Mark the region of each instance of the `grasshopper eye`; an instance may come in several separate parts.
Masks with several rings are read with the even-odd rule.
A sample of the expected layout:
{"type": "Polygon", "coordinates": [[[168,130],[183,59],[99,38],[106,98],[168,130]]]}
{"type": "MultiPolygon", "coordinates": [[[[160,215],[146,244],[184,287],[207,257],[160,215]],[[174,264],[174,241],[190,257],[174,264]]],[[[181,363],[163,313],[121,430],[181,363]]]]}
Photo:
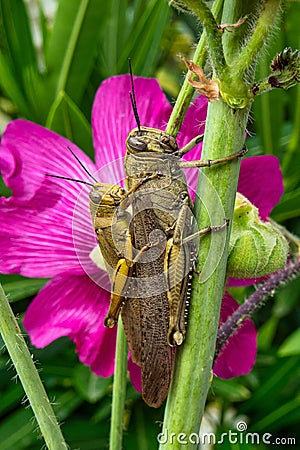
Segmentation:
{"type": "Polygon", "coordinates": [[[184,201],[185,199],[189,197],[189,194],[186,192],[182,192],[179,196],[180,200],[184,201]]]}
{"type": "Polygon", "coordinates": [[[97,190],[92,189],[89,194],[89,197],[92,202],[96,204],[100,204],[100,201],[101,203],[103,197],[100,193],[100,192],[95,191],[97,190]]]}
{"type": "Polygon", "coordinates": [[[147,150],[147,143],[146,143],[140,139],[135,137],[130,137],[128,140],[128,145],[133,149],[137,151],[143,151],[147,150]]]}

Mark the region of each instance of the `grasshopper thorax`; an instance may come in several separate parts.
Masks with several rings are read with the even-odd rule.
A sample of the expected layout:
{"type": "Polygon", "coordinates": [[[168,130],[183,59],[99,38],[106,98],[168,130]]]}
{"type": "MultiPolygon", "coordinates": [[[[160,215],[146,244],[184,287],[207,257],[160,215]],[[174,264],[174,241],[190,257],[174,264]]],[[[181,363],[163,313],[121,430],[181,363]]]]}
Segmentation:
{"type": "Polygon", "coordinates": [[[140,154],[145,152],[149,153],[161,153],[172,154],[178,151],[178,146],[176,140],[171,136],[167,133],[161,130],[156,129],[147,127],[140,127],[140,129],[137,128],[132,130],[129,134],[126,143],[127,152],[131,154],[140,154]]]}

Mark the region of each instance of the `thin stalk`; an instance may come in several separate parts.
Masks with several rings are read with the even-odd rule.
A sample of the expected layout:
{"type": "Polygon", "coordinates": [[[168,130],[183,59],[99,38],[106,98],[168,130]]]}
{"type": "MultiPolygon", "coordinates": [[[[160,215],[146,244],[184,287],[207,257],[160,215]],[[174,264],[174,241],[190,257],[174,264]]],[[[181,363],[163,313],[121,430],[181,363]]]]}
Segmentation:
{"type": "Polygon", "coordinates": [[[0,326],[1,334],[17,373],[31,406],[48,449],[53,450],[66,450],[68,447],[64,439],[53,410],[31,356],[20,329],[3,290],[0,284],[0,326]]]}
{"type": "Polygon", "coordinates": [[[222,40],[222,31],[220,30],[212,12],[207,5],[205,1],[199,0],[182,0],[182,3],[186,5],[199,19],[203,25],[205,32],[210,55],[213,68],[218,77],[221,77],[226,67],[226,63],[223,51],[222,40]]]}
{"type": "Polygon", "coordinates": [[[123,423],[124,406],[126,393],[127,371],[127,357],[128,353],[127,342],[122,321],[119,317],[117,334],[116,351],[113,389],[111,422],[110,437],[110,450],[120,450],[122,447],[123,423]]]}
{"type": "MultiPolygon", "coordinates": [[[[166,132],[175,137],[176,137],[183,121],[186,112],[189,106],[194,92],[194,88],[190,85],[188,80],[190,76],[193,77],[193,76],[189,70],[185,77],[184,82],[181,88],[180,92],[178,96],[171,115],[167,125],[166,132]]],[[[203,32],[200,39],[195,51],[193,59],[193,62],[199,66],[204,66],[207,57],[206,46],[206,37],[204,32],[203,32]]],[[[213,4],[211,11],[217,22],[219,23],[224,0],[216,0],[213,4]]]]}
{"type": "Polygon", "coordinates": [[[246,318],[251,317],[257,310],[263,306],[268,297],[274,294],[274,291],[291,279],[299,276],[300,270],[300,260],[299,256],[295,261],[291,261],[283,268],[271,275],[269,279],[258,287],[256,291],[248,298],[245,301],[226,321],[218,330],[218,335],[215,354],[214,358],[216,359],[229,339],[239,328],[246,318]]]}
{"type": "Polygon", "coordinates": [[[261,48],[262,48],[271,32],[274,30],[278,12],[281,4],[281,0],[266,0],[263,6],[253,33],[245,46],[241,51],[234,61],[232,61],[232,79],[236,79],[238,80],[242,79],[252,64],[261,48]]]}
{"type": "MultiPolygon", "coordinates": [[[[165,411],[165,420],[160,448],[165,450],[170,449],[180,449],[181,445],[175,438],[172,443],[163,441],[166,435],[184,433],[189,436],[193,433],[199,433],[200,426],[209,387],[218,326],[220,309],[224,288],[228,247],[229,228],[226,239],[225,232],[217,232],[210,236],[206,236],[201,242],[199,256],[201,276],[199,284],[197,275],[195,276],[189,314],[189,320],[186,340],[182,349],[178,349],[177,361],[165,411]],[[214,252],[209,252],[211,242],[214,248],[214,252]]],[[[199,229],[203,228],[209,224],[216,225],[224,222],[224,217],[231,219],[233,211],[239,168],[239,161],[237,160],[216,168],[203,169],[198,188],[198,194],[199,198],[195,206],[197,220],[199,217],[199,229]],[[209,195],[213,185],[222,207],[216,209],[216,197],[209,195]],[[207,214],[206,210],[210,212],[210,218],[207,214]],[[202,205],[200,205],[200,192],[202,205]]],[[[231,154],[242,148],[244,137],[244,131],[249,110],[240,110],[235,112],[221,101],[209,104],[206,126],[206,131],[202,154],[203,158],[214,159],[231,154]]]]}

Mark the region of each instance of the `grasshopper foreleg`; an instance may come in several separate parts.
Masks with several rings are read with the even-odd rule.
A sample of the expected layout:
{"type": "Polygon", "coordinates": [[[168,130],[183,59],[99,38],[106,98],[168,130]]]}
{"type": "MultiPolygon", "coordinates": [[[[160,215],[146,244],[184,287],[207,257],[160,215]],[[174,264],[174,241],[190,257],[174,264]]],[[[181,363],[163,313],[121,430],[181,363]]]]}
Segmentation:
{"type": "Polygon", "coordinates": [[[216,226],[209,226],[187,237],[182,240],[182,244],[186,244],[188,242],[193,240],[198,237],[202,236],[208,233],[216,231],[219,231],[229,226],[229,219],[225,219],[225,220],[224,224],[216,226]]]}
{"type": "Polygon", "coordinates": [[[231,155],[229,155],[225,157],[213,160],[202,160],[186,161],[182,161],[178,162],[178,166],[181,168],[187,168],[206,167],[210,167],[214,165],[234,160],[243,156],[247,153],[247,149],[246,146],[242,146],[244,147],[238,152],[231,155]]]}

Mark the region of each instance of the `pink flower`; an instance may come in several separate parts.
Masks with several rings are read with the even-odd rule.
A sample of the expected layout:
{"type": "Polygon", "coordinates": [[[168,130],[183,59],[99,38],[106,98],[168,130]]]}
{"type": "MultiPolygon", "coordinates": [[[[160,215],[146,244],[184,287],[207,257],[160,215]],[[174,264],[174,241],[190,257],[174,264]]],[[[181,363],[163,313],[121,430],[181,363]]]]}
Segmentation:
{"type": "MultiPolygon", "coordinates": [[[[99,169],[96,176],[100,181],[122,183],[124,179],[123,162],[126,138],[130,130],[136,126],[128,94],[130,87],[129,76],[112,77],[101,84],[95,99],[92,114],[92,124],[95,152],[95,164],[75,145],[66,139],[36,124],[23,120],[16,120],[9,124],[2,138],[0,156],[0,168],[5,182],[12,190],[11,198],[1,198],[0,272],[5,273],[16,273],[29,277],[43,277],[51,279],[32,302],[25,315],[24,325],[34,345],[42,348],[61,336],[69,336],[75,343],[80,360],[100,376],[110,376],[114,369],[115,337],[116,330],[103,327],[103,320],[109,306],[109,282],[105,272],[97,268],[89,256],[96,243],[88,208],[88,189],[77,183],[45,176],[50,174],[90,181],[87,175],[69,152],[68,145],[73,150],[88,170],[93,174],[99,169]]],[[[239,191],[258,207],[263,218],[267,217],[282,194],[282,181],[278,160],[270,155],[246,159],[242,161],[239,183],[239,191]]],[[[226,378],[247,373],[254,364],[256,352],[256,333],[253,323],[248,319],[240,329],[229,341],[224,351],[217,360],[214,370],[217,375],[226,378]]],[[[142,125],[164,129],[172,108],[155,80],[136,77],[135,82],[138,109],[142,125]]],[[[206,113],[207,103],[205,97],[198,97],[188,111],[178,138],[179,145],[183,146],[193,137],[202,132],[206,113]]],[[[222,322],[238,306],[234,299],[226,295],[223,302],[221,317],[222,322]]],[[[139,372],[131,362],[132,376],[135,386],[140,385],[139,372]]],[[[199,159],[201,150],[200,145],[187,155],[188,159],[199,159]]],[[[195,187],[197,171],[188,171],[188,184],[195,187]]]]}

